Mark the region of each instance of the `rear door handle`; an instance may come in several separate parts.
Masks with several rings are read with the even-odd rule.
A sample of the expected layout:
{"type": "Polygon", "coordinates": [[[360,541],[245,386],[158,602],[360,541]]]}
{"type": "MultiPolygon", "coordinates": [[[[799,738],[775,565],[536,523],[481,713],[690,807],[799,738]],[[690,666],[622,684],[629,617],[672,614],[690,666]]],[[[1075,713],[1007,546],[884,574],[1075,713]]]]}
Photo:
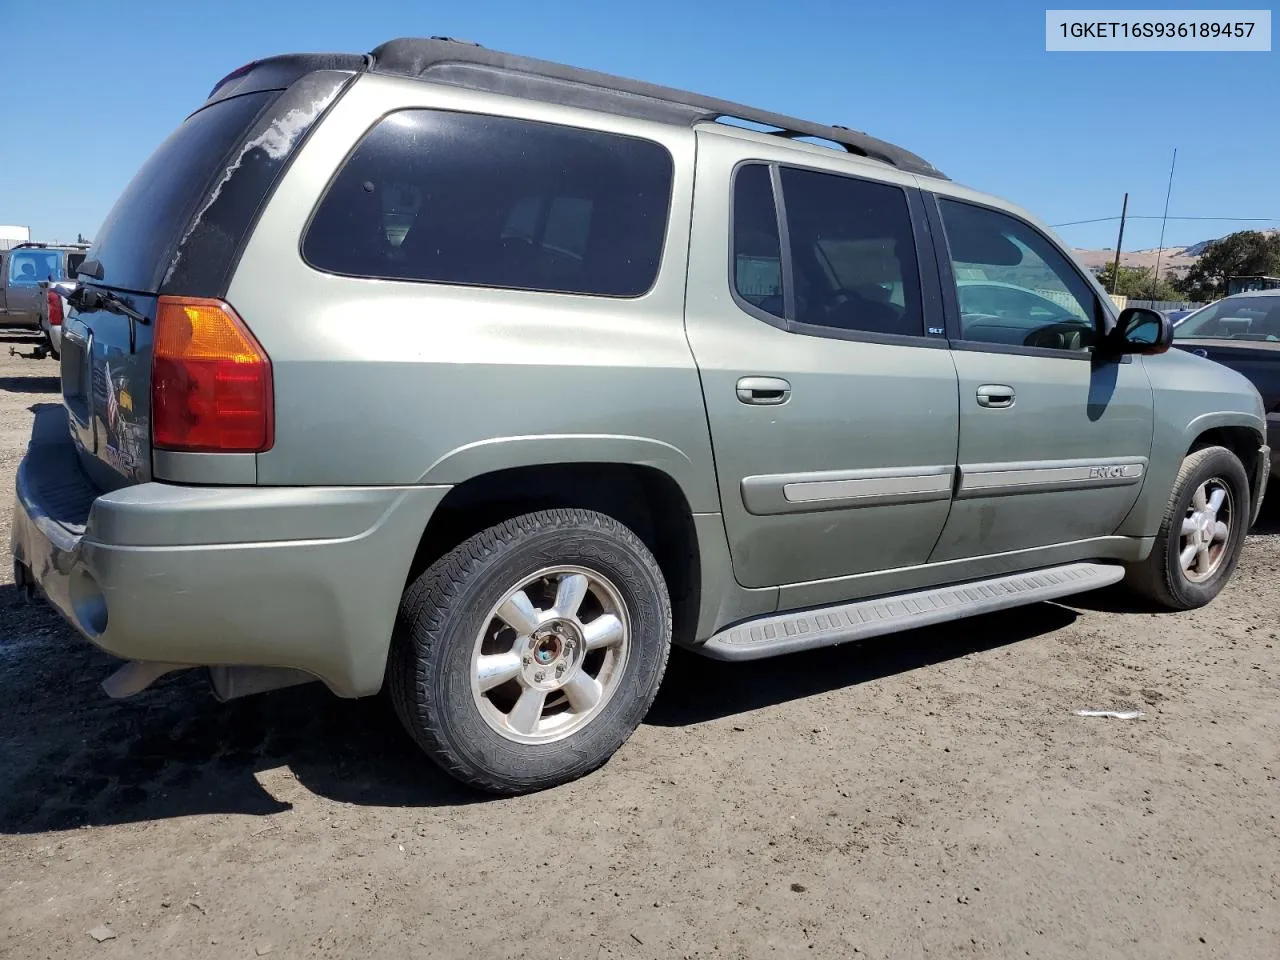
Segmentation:
{"type": "Polygon", "coordinates": [[[995,384],[987,384],[979,387],[976,394],[977,402],[980,406],[991,408],[1007,408],[1013,406],[1015,401],[1015,391],[1011,386],[995,384]]]}
{"type": "Polygon", "coordinates": [[[737,382],[736,391],[738,400],[743,403],[757,405],[779,405],[787,402],[791,392],[791,385],[787,380],[773,377],[752,376],[740,378],[737,382]]]}

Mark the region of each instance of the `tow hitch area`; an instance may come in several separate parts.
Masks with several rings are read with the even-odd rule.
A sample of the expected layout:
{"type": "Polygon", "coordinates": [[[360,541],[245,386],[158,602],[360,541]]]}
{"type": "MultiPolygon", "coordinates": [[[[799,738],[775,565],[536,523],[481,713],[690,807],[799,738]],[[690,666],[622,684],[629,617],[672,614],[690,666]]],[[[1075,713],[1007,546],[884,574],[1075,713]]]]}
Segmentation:
{"type": "Polygon", "coordinates": [[[25,359],[40,360],[44,359],[49,356],[49,351],[45,344],[36,344],[30,353],[23,353],[15,346],[9,346],[9,356],[18,356],[25,359]]]}

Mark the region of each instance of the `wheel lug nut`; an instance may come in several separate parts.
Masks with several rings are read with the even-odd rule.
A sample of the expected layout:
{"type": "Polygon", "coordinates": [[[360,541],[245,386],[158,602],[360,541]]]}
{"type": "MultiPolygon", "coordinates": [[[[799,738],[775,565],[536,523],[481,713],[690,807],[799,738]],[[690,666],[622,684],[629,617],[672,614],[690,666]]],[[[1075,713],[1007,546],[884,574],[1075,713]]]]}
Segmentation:
{"type": "Polygon", "coordinates": [[[542,671],[537,671],[534,676],[535,682],[542,682],[545,678],[545,673],[542,671]]]}
{"type": "Polygon", "coordinates": [[[532,663],[532,658],[526,655],[522,658],[522,662],[526,667],[532,663]]]}

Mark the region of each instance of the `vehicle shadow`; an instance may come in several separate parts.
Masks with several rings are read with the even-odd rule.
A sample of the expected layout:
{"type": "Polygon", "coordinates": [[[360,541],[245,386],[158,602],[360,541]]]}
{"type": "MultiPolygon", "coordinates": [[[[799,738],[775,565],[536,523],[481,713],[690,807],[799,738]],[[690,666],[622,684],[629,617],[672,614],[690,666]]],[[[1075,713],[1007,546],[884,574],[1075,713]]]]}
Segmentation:
{"type": "Polygon", "coordinates": [[[1250,535],[1271,535],[1280,534],[1280,481],[1272,477],[1269,486],[1269,492],[1265,494],[1259,518],[1250,531],[1250,535]]]}
{"type": "Polygon", "coordinates": [[[685,650],[673,651],[666,679],[645,722],[661,726],[682,726],[700,723],[875,680],[1012,644],[1070,625],[1078,616],[1071,609],[1048,602],[842,645],[762,660],[733,663],[712,660],[685,650]]]}
{"type": "MultiPolygon", "coordinates": [[[[255,774],[284,765],[307,790],[337,802],[415,807],[480,803],[488,798],[459,785],[421,755],[381,699],[340,700],[316,683],[220,704],[197,671],[175,674],[130,700],[110,701],[98,685],[118,663],[79,638],[44,604],[24,602],[15,586],[0,585],[0,703],[7,705],[0,723],[0,756],[4,757],[6,788],[0,796],[0,835],[144,821],[206,813],[268,815],[290,809],[263,789],[255,774]]],[[[1068,625],[1076,615],[1062,606],[1040,605],[834,648],[751,663],[721,663],[681,651],[674,656],[665,684],[647,722],[663,727],[693,724],[872,680],[1015,642],[1068,625]]]]}
{"type": "Polygon", "coordinates": [[[61,381],[59,376],[36,376],[26,377],[6,376],[0,378],[0,390],[12,393],[37,394],[48,393],[58,393],[61,389],[61,381]]]}
{"type": "Polygon", "coordinates": [[[290,809],[262,788],[255,774],[285,765],[310,792],[344,803],[418,807],[467,804],[486,798],[458,784],[430,763],[411,742],[381,698],[342,701],[317,683],[224,703],[217,702],[199,670],[174,674],[132,699],[111,701],[99,685],[119,663],[79,638],[43,603],[26,604],[12,583],[0,587],[0,733],[4,788],[0,793],[0,835],[144,821],[206,813],[266,815],[290,809]]]}

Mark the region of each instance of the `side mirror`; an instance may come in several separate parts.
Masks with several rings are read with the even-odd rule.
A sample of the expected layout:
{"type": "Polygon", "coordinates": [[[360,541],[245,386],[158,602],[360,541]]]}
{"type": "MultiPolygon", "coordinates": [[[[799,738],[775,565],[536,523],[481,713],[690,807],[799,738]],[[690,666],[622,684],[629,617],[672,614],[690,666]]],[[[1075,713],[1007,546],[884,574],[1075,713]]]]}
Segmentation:
{"type": "Polygon", "coordinates": [[[1132,354],[1149,355],[1161,354],[1169,350],[1172,344],[1173,334],[1172,324],[1166,316],[1152,309],[1139,307],[1129,307],[1121,311],[1115,327],[1108,336],[1105,344],[1108,352],[1114,355],[1132,354]]]}

